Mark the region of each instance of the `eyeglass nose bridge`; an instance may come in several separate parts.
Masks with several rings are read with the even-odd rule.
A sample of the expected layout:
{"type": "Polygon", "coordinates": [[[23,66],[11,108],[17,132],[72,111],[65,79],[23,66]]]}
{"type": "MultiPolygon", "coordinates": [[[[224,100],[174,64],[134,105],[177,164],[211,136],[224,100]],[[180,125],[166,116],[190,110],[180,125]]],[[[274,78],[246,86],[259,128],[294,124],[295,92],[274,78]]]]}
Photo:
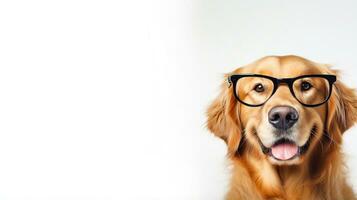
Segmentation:
{"type": "Polygon", "coordinates": [[[294,79],[290,78],[285,78],[281,79],[276,79],[272,82],[274,82],[274,88],[271,95],[266,101],[267,103],[267,101],[275,96],[277,91],[280,87],[281,86],[283,85],[288,87],[289,94],[296,100],[299,102],[296,97],[294,90],[293,92],[293,87],[294,79]]]}
{"type": "Polygon", "coordinates": [[[283,84],[286,85],[290,86],[289,87],[293,84],[294,80],[293,78],[283,78],[281,79],[276,79],[275,81],[276,83],[276,87],[278,87],[283,84]]]}

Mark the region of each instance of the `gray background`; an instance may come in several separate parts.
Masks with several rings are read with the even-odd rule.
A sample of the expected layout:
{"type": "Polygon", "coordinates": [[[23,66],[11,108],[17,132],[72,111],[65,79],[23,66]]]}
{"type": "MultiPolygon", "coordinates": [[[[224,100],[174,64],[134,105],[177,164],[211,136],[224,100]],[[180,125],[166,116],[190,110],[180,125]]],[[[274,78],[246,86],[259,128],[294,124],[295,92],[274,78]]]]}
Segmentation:
{"type": "MultiPolygon", "coordinates": [[[[97,1],[1,1],[0,9],[0,199],[206,199],[222,199],[228,184],[228,168],[225,159],[226,148],[223,142],[209,134],[205,127],[204,113],[211,100],[217,95],[223,74],[265,55],[297,54],[319,62],[328,63],[341,70],[343,81],[356,89],[357,43],[356,1],[225,1],[211,0],[97,1]]],[[[357,128],[346,132],[344,145],[350,171],[350,179],[357,191],[357,148],[357,128]]]]}

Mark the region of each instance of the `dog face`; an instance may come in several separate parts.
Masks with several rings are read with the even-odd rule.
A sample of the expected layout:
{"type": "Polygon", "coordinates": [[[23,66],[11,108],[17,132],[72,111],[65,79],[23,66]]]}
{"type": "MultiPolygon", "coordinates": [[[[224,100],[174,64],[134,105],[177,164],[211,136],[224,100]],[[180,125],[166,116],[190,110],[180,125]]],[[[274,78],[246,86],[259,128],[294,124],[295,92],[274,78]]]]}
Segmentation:
{"type": "MultiPolygon", "coordinates": [[[[327,110],[326,106],[308,107],[301,104],[291,93],[288,85],[280,85],[274,94],[264,105],[257,107],[251,107],[240,104],[240,111],[239,116],[242,126],[245,130],[245,136],[249,143],[257,149],[261,149],[268,159],[275,164],[293,164],[301,162],[302,158],[307,151],[314,136],[319,141],[323,133],[327,110]]],[[[241,69],[239,73],[248,74],[261,74],[271,76],[278,78],[292,78],[309,74],[320,74],[322,73],[318,67],[312,66],[298,60],[290,60],[286,63],[280,64],[278,59],[264,59],[254,65],[249,66],[241,69]]],[[[251,88],[256,87],[256,84],[262,84],[261,87],[272,87],[269,83],[265,83],[260,79],[255,80],[250,80],[246,83],[239,83],[247,88],[251,88]]],[[[306,98],[317,98],[315,92],[312,92],[311,97],[306,98]]],[[[326,84],[317,82],[312,84],[326,84]]],[[[302,81],[299,82],[300,86],[302,87],[302,81]]],[[[260,93],[255,92],[255,96],[260,93]]]]}
{"type": "MultiPolygon", "coordinates": [[[[327,141],[337,145],[341,143],[341,134],[356,122],[357,106],[357,99],[354,91],[348,88],[338,81],[332,85],[325,79],[304,78],[294,81],[292,85],[284,84],[274,85],[272,81],[259,77],[252,77],[238,80],[233,87],[222,86],[222,91],[218,98],[212,103],[207,112],[207,126],[212,132],[226,141],[230,155],[248,154],[258,159],[266,159],[273,165],[294,165],[302,163],[308,157],[319,149],[323,149],[323,143],[327,141]],[[308,105],[320,103],[331,94],[329,100],[320,105],[308,106],[308,105]],[[254,104],[259,106],[250,106],[246,104],[254,104]]],[[[297,56],[285,56],[283,57],[266,57],[246,66],[237,69],[230,74],[257,74],[282,79],[289,79],[306,75],[329,74],[335,76],[336,72],[323,65],[312,62],[297,56]]]]}

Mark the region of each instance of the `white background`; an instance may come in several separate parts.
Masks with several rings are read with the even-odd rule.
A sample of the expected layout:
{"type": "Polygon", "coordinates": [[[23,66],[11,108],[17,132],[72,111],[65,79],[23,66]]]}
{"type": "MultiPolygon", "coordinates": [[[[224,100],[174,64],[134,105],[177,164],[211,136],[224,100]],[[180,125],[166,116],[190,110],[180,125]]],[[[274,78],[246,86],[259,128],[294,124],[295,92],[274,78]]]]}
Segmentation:
{"type": "MultiPolygon", "coordinates": [[[[347,84],[356,88],[357,16],[355,1],[269,1],[205,0],[103,1],[66,0],[58,1],[13,1],[0,1],[0,199],[194,199],[222,199],[227,185],[227,168],[225,160],[226,145],[206,131],[204,112],[210,101],[217,95],[223,74],[265,55],[297,54],[319,62],[330,63],[343,72],[343,79],[347,84]]],[[[345,133],[345,144],[351,180],[357,190],[357,128],[345,133]]]]}

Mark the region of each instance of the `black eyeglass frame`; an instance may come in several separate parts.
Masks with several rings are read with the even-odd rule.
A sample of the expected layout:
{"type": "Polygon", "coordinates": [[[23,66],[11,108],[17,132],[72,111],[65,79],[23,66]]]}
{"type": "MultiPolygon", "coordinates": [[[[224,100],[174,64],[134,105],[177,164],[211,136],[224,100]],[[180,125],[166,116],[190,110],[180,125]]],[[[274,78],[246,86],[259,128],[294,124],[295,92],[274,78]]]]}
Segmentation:
{"type": "Polygon", "coordinates": [[[303,105],[307,107],[316,107],[321,105],[327,102],[331,96],[333,85],[336,81],[337,79],[335,75],[324,74],[320,74],[304,75],[293,78],[284,78],[280,79],[265,75],[259,74],[234,74],[229,76],[227,80],[229,85],[233,85],[234,95],[237,100],[241,103],[247,106],[256,107],[262,106],[263,105],[274,95],[278,88],[281,84],[287,84],[291,93],[296,100],[303,105]],[[273,91],[269,98],[267,100],[260,104],[254,105],[256,104],[249,104],[242,101],[238,96],[236,90],[237,83],[239,79],[243,78],[245,77],[259,77],[266,78],[272,81],[274,85],[273,91]],[[329,93],[327,97],[322,103],[314,104],[306,104],[302,102],[297,98],[293,89],[293,83],[297,80],[303,78],[308,78],[310,77],[318,77],[326,79],[329,83],[329,93]]]}

